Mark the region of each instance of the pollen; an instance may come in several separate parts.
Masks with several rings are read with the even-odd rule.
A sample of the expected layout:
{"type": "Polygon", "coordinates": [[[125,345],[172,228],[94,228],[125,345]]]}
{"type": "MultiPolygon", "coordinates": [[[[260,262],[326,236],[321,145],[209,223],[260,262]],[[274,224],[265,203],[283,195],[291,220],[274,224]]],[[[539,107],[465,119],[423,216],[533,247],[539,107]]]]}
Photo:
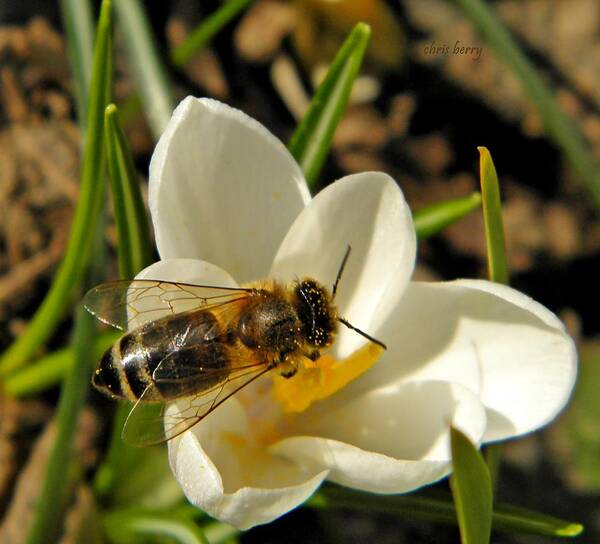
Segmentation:
{"type": "Polygon", "coordinates": [[[324,355],[313,362],[306,358],[300,366],[296,374],[291,378],[287,379],[277,374],[273,376],[274,383],[273,392],[276,399],[282,406],[285,412],[292,413],[298,413],[307,409],[312,403],[329,397],[346,386],[372,367],[379,359],[385,350],[375,343],[368,343],[345,359],[337,360],[329,355],[324,355]]]}

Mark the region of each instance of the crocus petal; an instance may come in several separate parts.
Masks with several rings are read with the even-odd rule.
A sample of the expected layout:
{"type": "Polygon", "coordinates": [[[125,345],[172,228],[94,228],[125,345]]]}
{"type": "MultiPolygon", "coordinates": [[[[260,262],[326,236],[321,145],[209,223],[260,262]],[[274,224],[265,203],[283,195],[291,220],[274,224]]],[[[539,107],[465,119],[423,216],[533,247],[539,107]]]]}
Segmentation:
{"type": "Polygon", "coordinates": [[[467,389],[457,384],[430,381],[424,382],[406,383],[368,393],[345,403],[337,403],[332,399],[318,407],[311,408],[298,423],[299,427],[293,430],[294,435],[273,445],[270,450],[312,470],[330,469],[329,480],[357,489],[382,493],[407,492],[446,476],[450,468],[449,427],[451,423],[462,430],[476,443],[480,441],[486,426],[485,411],[477,396],[467,389]]]}
{"type": "Polygon", "coordinates": [[[300,169],[283,144],[258,122],[239,111],[213,100],[188,97],[177,107],[167,128],[159,140],[150,164],[149,201],[160,258],[200,258],[216,264],[229,271],[240,282],[265,277],[281,240],[298,214],[311,199],[300,169]]]}
{"type": "Polygon", "coordinates": [[[550,421],[567,402],[576,377],[576,355],[573,342],[554,314],[522,293],[505,286],[484,281],[461,280],[447,283],[411,283],[394,312],[376,335],[391,336],[388,352],[374,368],[343,391],[349,396],[397,382],[431,379],[460,383],[479,395],[488,410],[488,426],[484,440],[496,440],[526,433],[550,421]],[[390,360],[392,353],[395,361],[390,360]]]}
{"type": "Polygon", "coordinates": [[[577,355],[574,341],[565,331],[564,325],[552,312],[526,295],[507,286],[480,280],[460,280],[455,282],[437,286],[449,297],[453,298],[459,307],[455,313],[467,316],[463,334],[472,338],[481,365],[482,379],[481,398],[488,411],[488,427],[484,440],[497,440],[530,432],[550,422],[566,405],[575,384],[577,369],[577,355]]]}
{"type": "Polygon", "coordinates": [[[175,258],[162,260],[154,263],[145,268],[136,275],[136,279],[150,279],[183,283],[190,283],[202,285],[209,285],[223,287],[237,287],[238,285],[228,272],[217,266],[209,262],[196,259],[175,258]]]}
{"type": "Polygon", "coordinates": [[[462,334],[456,325],[458,309],[455,300],[442,297],[436,287],[442,284],[411,282],[406,289],[402,297],[380,328],[371,331],[376,337],[386,338],[388,349],[375,366],[340,393],[346,397],[351,398],[368,391],[407,381],[438,380],[460,383],[479,395],[481,388],[481,370],[479,358],[471,338],[462,334]]]}
{"type": "Polygon", "coordinates": [[[319,486],[328,474],[326,469],[315,470],[305,469],[289,461],[272,455],[258,443],[248,427],[245,413],[238,400],[233,397],[204,419],[199,425],[168,443],[171,468],[189,501],[214,517],[242,529],[269,522],[304,502],[319,486]]]}
{"type": "MultiPolygon", "coordinates": [[[[410,211],[400,190],[392,178],[383,173],[367,172],[342,178],[319,193],[294,222],[277,253],[270,276],[289,280],[304,275],[313,277],[327,285],[333,284],[348,244],[353,248],[339,285],[336,301],[340,313],[354,325],[369,332],[373,323],[384,320],[397,301],[409,280],[414,266],[416,250],[416,238],[410,211]]],[[[357,333],[343,329],[334,346],[334,356],[345,357],[365,341],[357,333]]]]}

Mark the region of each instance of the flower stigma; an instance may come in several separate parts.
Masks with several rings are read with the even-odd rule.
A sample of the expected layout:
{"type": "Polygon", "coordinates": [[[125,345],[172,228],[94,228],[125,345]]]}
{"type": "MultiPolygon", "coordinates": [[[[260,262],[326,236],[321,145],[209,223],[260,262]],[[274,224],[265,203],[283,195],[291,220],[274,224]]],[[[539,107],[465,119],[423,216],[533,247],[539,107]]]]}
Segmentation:
{"type": "Polygon", "coordinates": [[[305,411],[313,402],[325,399],[334,394],[359,377],[377,363],[385,350],[375,343],[369,342],[346,358],[338,360],[327,354],[323,355],[317,360],[313,362],[306,358],[294,376],[290,378],[285,378],[277,373],[273,375],[273,395],[282,407],[284,412],[291,413],[299,413],[305,411]]]}

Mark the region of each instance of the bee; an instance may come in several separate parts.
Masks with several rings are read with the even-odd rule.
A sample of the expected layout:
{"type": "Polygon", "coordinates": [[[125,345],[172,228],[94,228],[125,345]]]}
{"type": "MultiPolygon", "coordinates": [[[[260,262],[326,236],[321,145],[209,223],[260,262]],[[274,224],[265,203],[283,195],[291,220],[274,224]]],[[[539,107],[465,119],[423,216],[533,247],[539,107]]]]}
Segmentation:
{"type": "Polygon", "coordinates": [[[159,444],[175,437],[196,424],[238,391],[275,368],[284,378],[292,378],[305,357],[316,362],[322,350],[334,344],[339,322],[384,348],[384,344],[352,325],[337,313],[334,300],[339,282],[350,253],[348,246],[331,291],[316,280],[308,277],[286,284],[269,279],[234,288],[142,279],[104,283],[90,290],[83,299],[86,309],[104,323],[126,331],[142,318],[144,323],[123,335],[103,356],[93,375],[92,384],[100,391],[115,399],[129,400],[135,403],[124,425],[122,436],[127,443],[143,446],[159,444]],[[167,409],[174,401],[178,405],[177,416],[167,409]]]}

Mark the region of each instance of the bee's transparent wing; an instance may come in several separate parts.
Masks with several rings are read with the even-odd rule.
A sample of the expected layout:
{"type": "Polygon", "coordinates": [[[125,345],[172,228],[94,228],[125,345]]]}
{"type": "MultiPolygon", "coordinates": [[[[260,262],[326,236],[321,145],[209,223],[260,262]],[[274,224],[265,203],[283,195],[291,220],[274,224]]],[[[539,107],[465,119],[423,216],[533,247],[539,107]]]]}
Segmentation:
{"type": "MultiPolygon", "coordinates": [[[[158,386],[165,385],[176,388],[182,393],[190,396],[171,402],[147,402],[152,396],[152,391],[149,387],[134,405],[124,425],[122,437],[125,442],[137,446],[148,446],[160,444],[177,436],[195,425],[231,396],[272,369],[266,363],[241,363],[234,368],[205,370],[198,366],[183,366],[177,363],[179,358],[168,356],[158,365],[153,375],[154,380],[158,386]],[[203,383],[208,387],[200,393],[193,395],[203,383]]],[[[202,346],[193,346],[182,351],[200,349],[202,346]]],[[[190,351],[185,356],[192,357],[190,351]]]]}
{"type": "Polygon", "coordinates": [[[139,280],[126,280],[103,283],[91,289],[85,296],[83,301],[85,308],[102,322],[122,330],[127,330],[168,315],[198,309],[207,309],[232,302],[243,300],[251,293],[252,289],[200,285],[141,279],[139,280]]]}

